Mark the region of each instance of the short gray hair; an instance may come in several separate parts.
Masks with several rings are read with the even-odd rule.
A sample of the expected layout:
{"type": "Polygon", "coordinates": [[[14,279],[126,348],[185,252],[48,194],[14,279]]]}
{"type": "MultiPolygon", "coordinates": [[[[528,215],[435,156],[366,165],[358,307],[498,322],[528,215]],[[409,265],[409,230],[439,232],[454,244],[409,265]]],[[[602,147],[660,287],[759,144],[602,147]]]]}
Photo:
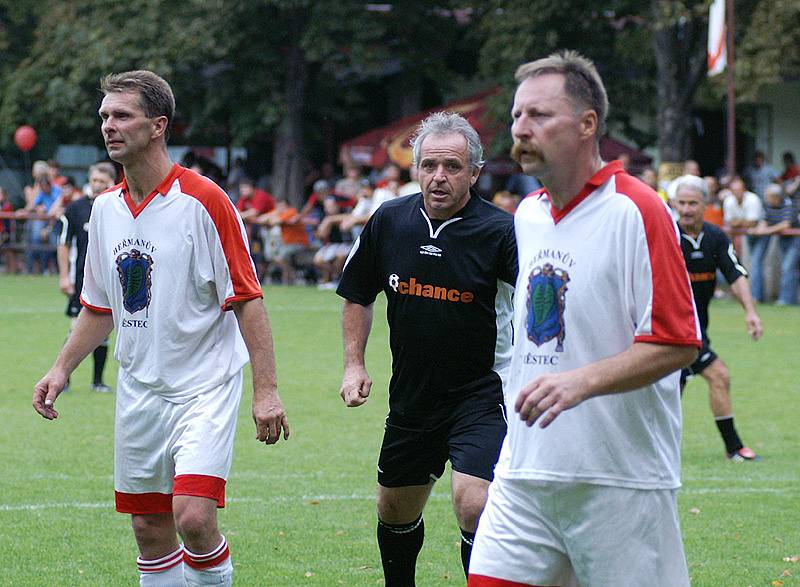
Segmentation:
{"type": "Polygon", "coordinates": [[[570,50],[562,50],[541,59],[520,65],[516,70],[515,78],[520,85],[524,80],[546,74],[561,74],[564,78],[564,92],[578,107],[594,110],[597,116],[597,127],[596,142],[606,132],[606,121],[609,109],[609,102],[603,82],[593,62],[576,51],[570,50]]]}
{"type": "Polygon", "coordinates": [[[708,199],[709,196],[708,187],[705,180],[697,176],[691,175],[684,175],[674,179],[674,197],[677,197],[678,190],[683,187],[688,188],[700,193],[702,196],[704,201],[708,199]]]}
{"type": "Polygon", "coordinates": [[[484,165],[483,154],[483,148],[478,133],[463,116],[454,112],[446,112],[442,111],[431,114],[421,122],[415,134],[411,140],[413,159],[413,166],[419,167],[422,144],[427,137],[451,134],[460,134],[466,139],[469,153],[469,163],[471,167],[479,169],[484,165]]]}

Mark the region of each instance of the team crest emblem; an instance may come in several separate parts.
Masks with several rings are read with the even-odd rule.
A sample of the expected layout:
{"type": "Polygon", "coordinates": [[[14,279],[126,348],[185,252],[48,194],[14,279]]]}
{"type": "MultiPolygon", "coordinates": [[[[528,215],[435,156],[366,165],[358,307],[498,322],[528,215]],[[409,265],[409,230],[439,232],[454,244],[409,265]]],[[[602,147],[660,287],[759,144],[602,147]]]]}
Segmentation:
{"type": "Polygon", "coordinates": [[[141,311],[149,306],[151,299],[151,276],[153,261],[151,256],[136,249],[132,249],[130,253],[125,252],[116,257],[116,266],[123,294],[123,307],[130,313],[141,311]]]}
{"type": "Polygon", "coordinates": [[[526,324],[528,339],[539,346],[555,338],[557,339],[556,352],[563,352],[563,344],[565,336],[565,326],[563,317],[565,306],[565,294],[567,290],[567,284],[570,280],[567,272],[561,269],[554,269],[553,265],[548,263],[541,267],[534,267],[528,279],[528,293],[527,308],[528,312],[526,324]]]}

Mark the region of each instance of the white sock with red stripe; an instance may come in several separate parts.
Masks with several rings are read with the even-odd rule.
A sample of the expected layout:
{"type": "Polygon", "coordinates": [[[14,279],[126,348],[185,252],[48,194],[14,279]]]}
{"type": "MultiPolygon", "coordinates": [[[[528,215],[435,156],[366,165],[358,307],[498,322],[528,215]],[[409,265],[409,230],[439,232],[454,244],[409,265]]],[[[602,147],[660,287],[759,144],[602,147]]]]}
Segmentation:
{"type": "Polygon", "coordinates": [[[137,564],[140,574],[140,587],[182,587],[185,585],[184,580],[184,568],[183,561],[184,553],[183,549],[180,545],[176,550],[164,556],[157,559],[147,560],[142,558],[141,556],[137,558],[137,564]]]}
{"type": "Polygon", "coordinates": [[[233,570],[228,544],[223,535],[221,543],[210,552],[202,554],[195,554],[184,547],[184,577],[187,587],[200,587],[206,585],[213,585],[232,586],[233,570]]]}

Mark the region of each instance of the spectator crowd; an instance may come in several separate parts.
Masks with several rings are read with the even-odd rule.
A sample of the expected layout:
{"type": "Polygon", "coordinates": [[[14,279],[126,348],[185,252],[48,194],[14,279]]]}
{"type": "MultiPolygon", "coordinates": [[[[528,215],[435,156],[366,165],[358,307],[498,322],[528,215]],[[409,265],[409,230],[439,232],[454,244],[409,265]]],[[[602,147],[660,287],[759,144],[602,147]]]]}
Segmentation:
{"type": "MultiPolygon", "coordinates": [[[[276,199],[270,192],[269,177],[251,179],[246,172],[244,161],[237,159],[225,181],[219,168],[189,154],[183,164],[207,175],[225,187],[247,228],[253,260],[263,284],[316,285],[322,289],[335,289],[353,243],[372,214],[384,201],[421,191],[413,166],[409,172],[391,163],[381,170],[364,168],[353,164],[344,165],[342,176],[337,176],[330,164],[308,175],[308,196],[299,210],[287,199],[276,199]]],[[[704,220],[725,229],[750,273],[753,298],[760,303],[774,298],[779,305],[797,305],[800,274],[800,168],[792,151],[784,154],[782,171],[767,163],[763,152],[757,151],[742,175],[704,175],[708,198],[704,220]]],[[[88,194],[91,187],[78,185],[73,178],[61,174],[57,161],[35,161],[32,170],[32,183],[24,188],[25,205],[15,211],[5,190],[0,185],[0,265],[6,273],[55,274],[58,270],[55,252],[63,210],[75,199],[88,194]]],[[[513,214],[521,198],[539,187],[534,178],[521,175],[511,175],[502,190],[495,192],[490,201],[513,214]]],[[[671,205],[676,178],[647,167],[637,170],[639,178],[671,205]]],[[[690,160],[683,163],[682,175],[702,176],[698,162],[690,160]]]]}

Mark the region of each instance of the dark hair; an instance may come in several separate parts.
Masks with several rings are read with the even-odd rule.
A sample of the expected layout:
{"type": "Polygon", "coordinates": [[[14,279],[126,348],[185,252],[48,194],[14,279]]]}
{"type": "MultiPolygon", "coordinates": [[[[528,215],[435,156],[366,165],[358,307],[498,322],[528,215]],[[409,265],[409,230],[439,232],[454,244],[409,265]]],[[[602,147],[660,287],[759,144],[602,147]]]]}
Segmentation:
{"type": "Polygon", "coordinates": [[[605,133],[609,104],[607,94],[602,81],[593,62],[575,51],[565,50],[551,54],[547,57],[521,65],[516,69],[515,78],[520,84],[526,79],[552,73],[564,75],[564,90],[567,96],[577,103],[576,106],[593,110],[597,114],[598,124],[596,142],[605,133]]]}
{"type": "Polygon", "coordinates": [[[175,99],[171,88],[165,80],[151,71],[143,70],[131,71],[107,75],[101,82],[101,90],[104,94],[133,92],[138,94],[140,106],[148,118],[154,118],[163,116],[167,118],[167,130],[164,138],[168,138],[175,113],[175,99]]]}

